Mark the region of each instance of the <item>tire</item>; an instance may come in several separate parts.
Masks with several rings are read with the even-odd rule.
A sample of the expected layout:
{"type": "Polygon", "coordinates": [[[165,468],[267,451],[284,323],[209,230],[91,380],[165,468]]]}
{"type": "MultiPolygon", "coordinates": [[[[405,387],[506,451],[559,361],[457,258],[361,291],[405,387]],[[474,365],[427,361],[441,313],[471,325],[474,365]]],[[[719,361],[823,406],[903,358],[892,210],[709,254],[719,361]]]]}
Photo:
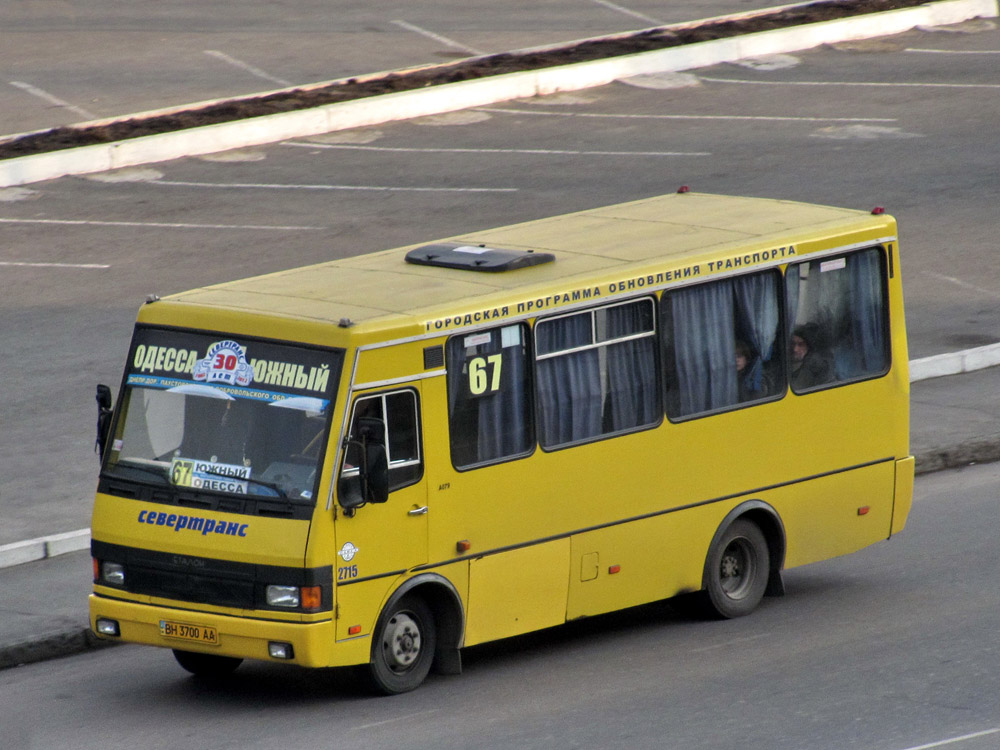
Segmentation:
{"type": "Polygon", "coordinates": [[[706,589],[702,593],[704,602],[710,614],[719,618],[728,619],[744,616],[754,611],[764,596],[770,572],[770,560],[767,542],[757,525],[745,519],[737,519],[718,538],[710,550],[706,562],[705,575],[706,589]]]}
{"type": "Polygon", "coordinates": [[[373,639],[371,657],[367,676],[372,688],[381,694],[392,695],[407,692],[416,688],[424,681],[432,665],[436,643],[436,630],[432,612],[423,600],[414,596],[405,596],[385,610],[380,619],[373,639]]]}
{"type": "Polygon", "coordinates": [[[240,658],[184,651],[173,648],[173,653],[176,660],[185,670],[196,676],[208,678],[220,678],[230,674],[239,667],[242,662],[240,658]]]}

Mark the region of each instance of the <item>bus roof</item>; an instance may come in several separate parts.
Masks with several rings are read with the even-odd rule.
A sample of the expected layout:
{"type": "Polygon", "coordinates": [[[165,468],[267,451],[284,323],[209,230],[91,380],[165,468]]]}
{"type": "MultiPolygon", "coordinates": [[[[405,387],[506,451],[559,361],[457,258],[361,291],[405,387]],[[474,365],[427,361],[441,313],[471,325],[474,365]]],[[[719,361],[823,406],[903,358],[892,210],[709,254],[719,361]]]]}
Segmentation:
{"type": "Polygon", "coordinates": [[[626,288],[625,284],[658,287],[710,278],[728,267],[718,261],[732,258],[742,268],[785,262],[797,255],[856,243],[895,238],[895,221],[888,215],[788,201],[689,193],[677,193],[491,229],[476,231],[439,241],[461,245],[472,251],[481,246],[506,250],[551,253],[553,262],[490,273],[413,264],[404,260],[407,252],[428,243],[327,262],[202,288],[164,298],[168,303],[228,310],[232,313],[257,314],[370,329],[413,328],[413,332],[454,329],[507,307],[506,317],[533,310],[555,311],[574,302],[574,295],[605,299],[626,288]]]}

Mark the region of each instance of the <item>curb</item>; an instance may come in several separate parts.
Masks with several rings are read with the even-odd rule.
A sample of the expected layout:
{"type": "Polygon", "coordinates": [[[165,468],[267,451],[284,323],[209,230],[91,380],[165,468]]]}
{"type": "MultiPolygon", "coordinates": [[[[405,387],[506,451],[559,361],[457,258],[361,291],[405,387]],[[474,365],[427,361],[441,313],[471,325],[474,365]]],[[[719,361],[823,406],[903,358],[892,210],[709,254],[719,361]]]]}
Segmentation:
{"type": "Polygon", "coordinates": [[[71,552],[89,549],[90,545],[90,529],[87,528],[4,545],[0,546],[0,568],[10,567],[28,562],[32,562],[42,560],[71,552]]]}
{"type": "Polygon", "coordinates": [[[101,649],[121,644],[98,639],[88,627],[69,627],[64,630],[35,639],[7,645],[0,647],[0,670],[52,659],[75,655],[91,650],[101,649]]]}
{"type": "Polygon", "coordinates": [[[990,367],[1000,365],[1000,343],[952,353],[943,354],[910,361],[910,383],[922,380],[965,373],[990,367]]]}
{"type": "MultiPolygon", "coordinates": [[[[4,160],[0,165],[0,187],[16,186],[76,174],[85,174],[278,142],[283,140],[437,114],[512,100],[600,86],[622,78],[697,68],[751,57],[799,51],[826,44],[891,35],[917,27],[947,25],[982,16],[999,16],[998,0],[941,0],[920,6],[733,37],[605,59],[508,74],[371,97],[309,109],[83,147],[4,160]]],[[[657,27],[667,29],[681,27],[691,23],[657,27]]]]}

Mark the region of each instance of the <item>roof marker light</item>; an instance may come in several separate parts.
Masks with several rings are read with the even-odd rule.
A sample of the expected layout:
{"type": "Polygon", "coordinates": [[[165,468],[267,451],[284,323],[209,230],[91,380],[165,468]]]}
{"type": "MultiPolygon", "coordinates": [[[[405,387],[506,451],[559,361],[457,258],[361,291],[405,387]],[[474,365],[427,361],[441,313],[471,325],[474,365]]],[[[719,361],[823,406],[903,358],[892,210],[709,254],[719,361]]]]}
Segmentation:
{"type": "Polygon", "coordinates": [[[685,185],[682,185],[677,191],[678,194],[688,193],[690,190],[689,186],[685,185]]]}
{"type": "Polygon", "coordinates": [[[871,215],[881,215],[885,213],[885,208],[882,206],[875,206],[871,211],[871,215]]]}

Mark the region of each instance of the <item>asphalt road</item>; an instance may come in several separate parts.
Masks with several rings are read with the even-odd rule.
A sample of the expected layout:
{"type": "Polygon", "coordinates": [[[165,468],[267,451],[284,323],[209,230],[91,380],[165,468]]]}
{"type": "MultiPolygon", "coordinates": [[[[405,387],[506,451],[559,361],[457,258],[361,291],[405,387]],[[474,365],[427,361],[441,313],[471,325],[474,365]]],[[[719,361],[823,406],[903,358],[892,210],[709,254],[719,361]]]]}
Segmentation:
{"type": "Polygon", "coordinates": [[[613,84],[602,88],[330,135],[247,151],[0,190],[1,275],[0,331],[5,399],[0,437],[0,544],[87,527],[96,477],[94,384],[102,381],[117,387],[135,312],[149,292],[163,295],[214,282],[675,190],[682,183],[702,191],[788,198],[861,208],[883,205],[900,220],[911,357],[920,357],[994,342],[1000,329],[1000,271],[995,263],[997,199],[1000,195],[1000,131],[996,127],[1000,33],[993,22],[975,21],[947,31],[922,32],[759,61],[613,84]]]}
{"type": "Polygon", "coordinates": [[[662,603],[466,651],[464,675],[432,678],[416,692],[386,699],[362,696],[350,672],[245,664],[227,681],[212,686],[186,676],[167,651],[127,646],[5,671],[0,716],[4,747],[98,749],[139,748],[328,748],[539,749],[628,747],[642,750],[915,750],[934,746],[957,750],[992,750],[1000,744],[1000,653],[994,639],[1000,593],[987,583],[1000,576],[994,529],[1000,486],[1000,464],[920,477],[909,525],[901,535],[856,554],[785,573],[786,597],[767,600],[752,617],[722,622],[699,622],[662,603]]]}

